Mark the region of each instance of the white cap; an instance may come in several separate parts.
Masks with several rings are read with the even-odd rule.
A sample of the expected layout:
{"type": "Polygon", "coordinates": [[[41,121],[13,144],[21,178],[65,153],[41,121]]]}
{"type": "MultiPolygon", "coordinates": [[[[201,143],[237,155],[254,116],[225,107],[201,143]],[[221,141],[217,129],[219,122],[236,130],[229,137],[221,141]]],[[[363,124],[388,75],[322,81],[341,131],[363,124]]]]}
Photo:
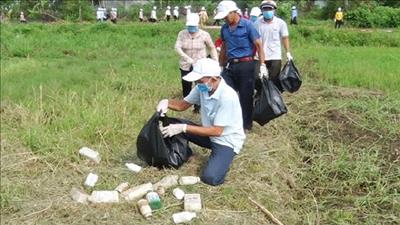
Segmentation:
{"type": "Polygon", "coordinates": [[[187,15],[186,20],[186,26],[198,26],[199,22],[200,18],[199,20],[199,15],[196,13],[191,13],[187,15]]]}
{"type": "Polygon", "coordinates": [[[203,7],[205,6],[201,7],[201,11],[205,11],[205,7],[203,7]]]}
{"type": "Polygon", "coordinates": [[[214,17],[214,19],[222,19],[226,17],[229,13],[233,11],[237,11],[238,9],[238,8],[235,2],[233,1],[228,0],[224,0],[219,3],[217,7],[217,13],[214,17]]]}
{"type": "Polygon", "coordinates": [[[296,6],[292,6],[293,11],[295,8],[296,10],[296,6]]]}
{"type": "Polygon", "coordinates": [[[142,7],[140,10],[141,11],[143,11],[142,7]]]}
{"type": "Polygon", "coordinates": [[[259,7],[254,7],[251,9],[250,16],[257,16],[257,17],[261,15],[262,13],[259,7]]]}
{"type": "Polygon", "coordinates": [[[338,11],[341,11],[341,7],[340,8],[339,6],[338,11]]]}
{"type": "Polygon", "coordinates": [[[172,7],[168,6],[167,5],[167,9],[170,9],[172,7]]]}
{"type": "Polygon", "coordinates": [[[173,8],[177,9],[180,7],[176,6],[173,8]]]}
{"type": "Polygon", "coordinates": [[[214,77],[219,77],[221,72],[221,70],[218,62],[212,59],[208,58],[203,58],[199,60],[193,65],[193,69],[194,70],[182,78],[186,81],[192,82],[195,81],[207,76],[214,77]]]}
{"type": "Polygon", "coordinates": [[[158,8],[155,6],[153,6],[154,11],[156,9],[158,8]]]}
{"type": "Polygon", "coordinates": [[[276,5],[275,1],[271,0],[264,0],[260,5],[260,7],[261,9],[266,8],[272,8],[277,9],[277,3],[276,5]]]}

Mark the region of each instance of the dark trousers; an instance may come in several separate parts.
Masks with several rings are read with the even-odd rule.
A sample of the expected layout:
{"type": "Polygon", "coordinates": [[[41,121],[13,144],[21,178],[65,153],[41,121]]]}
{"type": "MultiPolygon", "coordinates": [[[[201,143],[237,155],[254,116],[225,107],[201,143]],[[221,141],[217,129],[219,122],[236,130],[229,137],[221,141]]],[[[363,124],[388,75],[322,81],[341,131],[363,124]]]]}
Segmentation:
{"type": "Polygon", "coordinates": [[[191,142],[204,148],[211,149],[211,153],[207,162],[203,169],[200,177],[203,182],[207,184],[215,186],[223,183],[232,163],[233,159],[236,154],[231,147],[226,146],[211,142],[210,138],[208,137],[199,136],[185,133],[186,138],[191,142]]]}
{"type": "Polygon", "coordinates": [[[239,98],[242,111],[243,124],[243,128],[250,130],[252,127],[253,100],[254,88],[255,83],[254,72],[254,61],[246,62],[230,63],[228,68],[225,68],[223,72],[222,71],[222,76],[228,85],[232,87],[236,91],[239,93],[239,98]]]}
{"type": "MultiPolygon", "coordinates": [[[[265,62],[268,71],[269,77],[269,78],[275,85],[280,91],[281,93],[283,92],[283,88],[281,84],[279,79],[279,75],[281,71],[281,60],[269,60],[265,62]]],[[[258,74],[257,73],[255,85],[256,94],[259,95],[261,92],[262,84],[260,79],[259,78],[258,74]]]]}
{"type": "Polygon", "coordinates": [[[341,27],[343,25],[343,21],[341,20],[336,20],[335,24],[335,28],[337,29],[341,27]]]}
{"type": "MultiPolygon", "coordinates": [[[[192,88],[192,83],[194,82],[189,82],[182,79],[182,78],[193,70],[193,67],[191,67],[188,71],[180,69],[181,75],[182,92],[182,96],[185,97],[189,94],[192,88]]],[[[198,105],[194,105],[195,110],[199,110],[200,108],[200,106],[198,105]]]]}
{"type": "Polygon", "coordinates": [[[291,17],[291,24],[293,24],[297,25],[297,17],[293,17],[292,19],[291,17]]]}

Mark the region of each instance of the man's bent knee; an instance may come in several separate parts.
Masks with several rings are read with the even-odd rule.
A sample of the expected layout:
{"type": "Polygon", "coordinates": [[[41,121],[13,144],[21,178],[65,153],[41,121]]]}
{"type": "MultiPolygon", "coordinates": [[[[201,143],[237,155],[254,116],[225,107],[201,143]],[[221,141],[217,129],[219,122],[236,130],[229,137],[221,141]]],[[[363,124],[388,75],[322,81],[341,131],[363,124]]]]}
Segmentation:
{"type": "Polygon", "coordinates": [[[222,176],[216,176],[204,174],[201,177],[201,181],[207,184],[214,186],[220,185],[220,184],[224,183],[224,177],[222,176]]]}

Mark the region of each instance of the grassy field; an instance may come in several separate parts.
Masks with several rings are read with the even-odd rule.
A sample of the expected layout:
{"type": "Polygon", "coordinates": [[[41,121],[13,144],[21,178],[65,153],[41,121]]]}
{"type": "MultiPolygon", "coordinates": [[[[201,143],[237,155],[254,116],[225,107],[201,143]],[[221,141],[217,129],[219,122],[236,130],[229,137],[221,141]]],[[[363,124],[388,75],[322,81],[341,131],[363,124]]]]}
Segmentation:
{"type": "MultiPolygon", "coordinates": [[[[1,224],[172,224],[172,214],[182,210],[182,206],[169,192],[163,199],[164,206],[148,222],[138,212],[134,201],[110,205],[82,205],[72,202],[69,193],[72,187],[81,187],[86,175],[93,170],[101,176],[95,190],[113,189],[120,183],[126,181],[133,185],[157,181],[167,174],[197,175],[209,152],[205,149],[194,147],[199,157],[178,170],[160,170],[149,168],[138,174],[132,174],[123,166],[127,161],[142,164],[136,156],[135,140],[143,125],[152,114],[159,100],[168,97],[180,97],[181,91],[177,56],[173,48],[178,31],[184,27],[182,23],[156,24],[121,23],[116,26],[109,24],[1,24],[1,224]],[[84,145],[100,151],[103,161],[98,165],[93,165],[78,156],[78,151],[84,145]]],[[[387,32],[378,30],[368,31],[367,39],[359,40],[364,31],[349,29],[338,31],[324,26],[307,28],[292,28],[292,53],[304,78],[304,85],[297,94],[283,94],[289,110],[288,114],[262,127],[256,125],[248,136],[243,150],[236,158],[224,185],[216,187],[201,184],[182,188],[187,192],[201,193],[204,209],[192,224],[273,224],[247,199],[250,197],[263,205],[285,224],[397,224],[400,219],[400,91],[400,31],[387,32]],[[307,29],[320,29],[315,33],[308,33],[307,29]]],[[[197,121],[199,117],[190,112],[170,114],[197,121]]],[[[217,35],[217,30],[211,30],[213,37],[217,35]]]]}

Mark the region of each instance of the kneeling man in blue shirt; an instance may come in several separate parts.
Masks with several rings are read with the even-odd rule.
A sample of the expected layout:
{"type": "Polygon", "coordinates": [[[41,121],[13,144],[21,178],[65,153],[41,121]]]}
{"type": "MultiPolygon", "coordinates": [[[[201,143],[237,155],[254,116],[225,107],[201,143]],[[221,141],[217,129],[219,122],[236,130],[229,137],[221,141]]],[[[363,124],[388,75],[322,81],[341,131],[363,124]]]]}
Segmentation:
{"type": "Polygon", "coordinates": [[[170,137],[180,133],[184,133],[188,140],[202,147],[211,149],[211,154],[204,168],[200,177],[203,182],[212,185],[218,185],[223,183],[235,155],[239,153],[245,140],[245,136],[243,128],[242,111],[237,93],[229,86],[228,86],[220,75],[221,70],[217,61],[207,58],[197,60],[192,72],[183,77],[184,80],[191,82],[196,81],[196,86],[183,100],[165,99],[161,100],[157,107],[157,111],[162,115],[166,113],[169,108],[175,111],[183,111],[189,108],[194,104],[201,105],[200,112],[202,126],[198,126],[185,124],[173,124],[161,128],[164,137],[170,137]]]}

